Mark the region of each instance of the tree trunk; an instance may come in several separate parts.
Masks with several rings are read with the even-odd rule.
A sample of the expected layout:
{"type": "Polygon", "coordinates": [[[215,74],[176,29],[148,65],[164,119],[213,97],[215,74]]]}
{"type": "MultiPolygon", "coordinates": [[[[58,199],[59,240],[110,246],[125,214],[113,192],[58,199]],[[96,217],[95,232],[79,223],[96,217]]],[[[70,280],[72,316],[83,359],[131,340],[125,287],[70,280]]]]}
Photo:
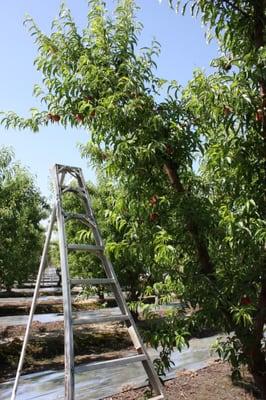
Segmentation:
{"type": "Polygon", "coordinates": [[[261,289],[258,302],[257,312],[254,318],[254,325],[253,338],[252,343],[248,346],[247,351],[249,358],[248,366],[250,371],[253,376],[255,383],[260,390],[262,395],[262,399],[266,399],[266,363],[265,354],[262,350],[262,346],[261,343],[263,339],[264,333],[264,325],[266,322],[266,277],[262,281],[261,289]]]}
{"type": "MultiPolygon", "coordinates": [[[[128,301],[132,302],[136,302],[139,301],[139,293],[137,289],[131,286],[128,298],[128,301]]],[[[135,322],[139,321],[139,312],[137,308],[134,311],[132,308],[131,312],[131,316],[132,315],[135,322]]]]}
{"type": "MultiPolygon", "coordinates": [[[[265,46],[265,32],[266,18],[265,14],[266,6],[266,0],[255,0],[254,3],[254,45],[257,51],[261,48],[265,46]]],[[[257,70],[259,78],[258,80],[259,90],[259,95],[261,99],[262,124],[262,125],[259,129],[264,142],[263,147],[263,152],[262,150],[264,162],[266,163],[266,85],[265,74],[264,69],[265,71],[265,66],[263,63],[257,66],[257,70]]]]}
{"type": "MultiPolygon", "coordinates": [[[[252,374],[256,384],[262,393],[262,398],[266,400],[266,363],[265,354],[262,350],[261,342],[264,334],[264,325],[266,322],[266,263],[264,258],[262,267],[261,290],[259,296],[256,313],[253,321],[254,325],[254,339],[250,350],[250,356],[249,369],[252,374]]],[[[254,47],[258,50],[265,45],[265,32],[266,18],[265,14],[266,6],[266,0],[255,0],[253,4],[254,10],[254,47]]],[[[262,152],[263,162],[266,170],[266,84],[265,75],[263,75],[265,65],[257,65],[257,72],[261,71],[261,76],[258,81],[259,89],[259,95],[261,99],[262,123],[259,128],[263,141],[263,147],[262,152]]],[[[264,205],[262,205],[262,215],[265,219],[266,189],[264,191],[264,205]]]]}
{"type": "Polygon", "coordinates": [[[12,285],[7,285],[6,283],[5,288],[8,295],[11,295],[12,291],[12,285]]]}
{"type": "MultiPolygon", "coordinates": [[[[196,249],[200,267],[202,272],[206,275],[208,275],[210,279],[213,279],[214,266],[211,261],[209,253],[204,238],[201,237],[197,223],[193,219],[190,215],[185,215],[185,221],[187,229],[194,242],[196,249]]],[[[177,171],[178,167],[174,160],[169,160],[165,162],[163,167],[166,174],[172,186],[177,193],[181,194],[185,194],[185,190],[179,178],[177,171]]]]}
{"type": "Polygon", "coordinates": [[[105,299],[104,292],[103,288],[99,287],[97,289],[97,295],[99,299],[100,304],[101,303],[104,303],[105,299]]]}
{"type": "MultiPolygon", "coordinates": [[[[266,400],[266,365],[265,356],[262,350],[261,340],[263,339],[263,329],[266,322],[266,278],[262,282],[261,291],[258,304],[256,317],[254,319],[254,340],[248,349],[249,359],[249,369],[253,377],[255,383],[261,392],[263,397],[261,398],[266,400]]],[[[210,259],[210,256],[204,239],[200,236],[198,227],[195,221],[188,215],[186,215],[186,226],[195,244],[196,249],[200,266],[202,272],[211,279],[214,280],[213,271],[214,273],[214,266],[210,259]]],[[[174,161],[167,161],[164,165],[164,170],[171,184],[178,194],[185,194],[185,190],[179,178],[177,171],[177,166],[174,161]]],[[[227,309],[222,311],[226,318],[232,322],[231,316],[227,309]]]]}

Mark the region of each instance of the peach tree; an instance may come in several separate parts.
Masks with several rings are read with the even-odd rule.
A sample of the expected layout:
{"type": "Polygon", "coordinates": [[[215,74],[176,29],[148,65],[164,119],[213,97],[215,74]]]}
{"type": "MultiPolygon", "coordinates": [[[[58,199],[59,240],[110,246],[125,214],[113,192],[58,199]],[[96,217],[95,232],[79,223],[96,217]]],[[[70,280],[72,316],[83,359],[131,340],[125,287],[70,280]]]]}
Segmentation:
{"type": "MultiPolygon", "coordinates": [[[[217,350],[232,363],[234,375],[238,374],[240,364],[247,364],[262,392],[266,393],[265,382],[266,366],[263,333],[266,310],[265,230],[265,1],[213,1],[201,0],[189,2],[194,13],[200,13],[204,23],[210,25],[210,34],[218,37],[222,56],[213,61],[214,72],[207,77],[202,71],[197,71],[187,87],[182,89],[176,81],[168,82],[156,76],[156,59],[161,49],[156,41],[150,48],[139,49],[138,43],[141,26],[136,20],[134,2],[130,0],[119,0],[113,20],[108,13],[102,0],[91,0],[89,9],[87,26],[80,32],[66,7],[62,6],[58,19],[53,22],[51,35],[45,35],[29,17],[26,21],[40,51],[34,63],[43,76],[42,85],[35,85],[34,92],[44,104],[44,112],[33,108],[31,118],[22,118],[13,112],[6,113],[1,122],[8,128],[30,129],[34,131],[50,123],[86,127],[90,136],[81,150],[82,154],[125,187],[128,199],[134,206],[133,215],[140,219],[151,218],[153,224],[150,229],[157,241],[156,255],[162,264],[175,266],[176,280],[181,280],[184,288],[183,299],[197,309],[191,317],[181,320],[190,328],[198,324],[215,327],[222,332],[230,333],[226,342],[218,344],[217,350]],[[196,172],[193,163],[196,158],[199,167],[196,172]]],[[[173,317],[165,327],[169,334],[160,331],[151,340],[155,346],[161,343],[164,349],[170,349],[177,343],[185,343],[185,333],[179,319],[173,317]]],[[[181,6],[182,2],[171,1],[172,6],[181,6]]]]}
{"type": "Polygon", "coordinates": [[[214,205],[219,215],[219,225],[223,233],[216,248],[224,262],[221,269],[213,256],[213,273],[217,279],[221,275],[224,281],[223,297],[229,301],[228,309],[236,324],[233,328],[235,334],[218,346],[218,351],[231,361],[236,368],[239,363],[246,363],[265,399],[266,393],[266,369],[264,328],[266,320],[266,270],[265,247],[266,232],[265,227],[266,195],[265,191],[266,153],[266,55],[265,50],[266,30],[266,1],[255,0],[233,1],[228,0],[218,1],[197,0],[188,2],[171,2],[172,7],[183,8],[183,13],[189,4],[193,14],[200,13],[203,21],[209,28],[208,35],[217,39],[220,47],[221,56],[212,62],[215,72],[209,76],[198,71],[184,92],[184,96],[187,106],[196,120],[195,127],[205,139],[204,148],[204,159],[202,165],[202,176],[209,188],[209,199],[214,205]]]}
{"type": "MultiPolygon", "coordinates": [[[[156,203],[162,200],[154,197],[147,201],[140,201],[136,202],[128,196],[126,187],[109,178],[102,173],[98,173],[96,185],[88,181],[87,185],[95,215],[103,237],[106,243],[106,250],[114,265],[120,284],[125,292],[133,310],[136,310],[149,288],[165,279],[167,270],[167,277],[175,277],[176,273],[174,264],[175,258],[174,248],[169,249],[172,258],[159,256],[158,251],[162,241],[161,235],[158,236],[155,227],[158,222],[156,215],[156,203]]],[[[105,275],[98,258],[86,253],[71,253],[69,257],[69,266],[72,277],[93,277],[103,278],[105,275]]],[[[95,243],[91,230],[80,223],[73,221],[65,225],[69,243],[95,243]]],[[[69,193],[64,196],[63,203],[64,208],[74,213],[82,213],[83,205],[78,197],[69,193]]],[[[99,286],[98,294],[103,301],[103,287],[99,286]]],[[[54,260],[59,263],[59,254],[54,252],[54,260]]],[[[158,296],[162,297],[161,290],[158,296]]]]}

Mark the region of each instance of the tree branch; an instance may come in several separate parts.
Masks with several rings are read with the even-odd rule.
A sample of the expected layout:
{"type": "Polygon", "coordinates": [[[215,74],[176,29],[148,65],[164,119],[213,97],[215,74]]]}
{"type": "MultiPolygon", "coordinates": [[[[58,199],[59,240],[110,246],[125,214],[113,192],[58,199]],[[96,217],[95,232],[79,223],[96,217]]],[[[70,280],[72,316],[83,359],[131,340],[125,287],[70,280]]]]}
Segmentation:
{"type": "Polygon", "coordinates": [[[234,10],[239,12],[240,13],[244,16],[249,18],[251,16],[246,12],[244,11],[235,4],[230,0],[222,0],[226,5],[230,7],[234,10]]]}
{"type": "MultiPolygon", "coordinates": [[[[186,226],[190,235],[194,241],[198,257],[199,263],[202,273],[208,275],[210,279],[213,279],[214,266],[211,261],[207,246],[204,240],[201,236],[200,231],[198,225],[190,215],[185,215],[186,226]]],[[[169,160],[164,163],[163,167],[164,171],[168,178],[173,188],[177,193],[184,194],[185,190],[179,178],[177,171],[177,166],[173,160],[169,160]]]]}

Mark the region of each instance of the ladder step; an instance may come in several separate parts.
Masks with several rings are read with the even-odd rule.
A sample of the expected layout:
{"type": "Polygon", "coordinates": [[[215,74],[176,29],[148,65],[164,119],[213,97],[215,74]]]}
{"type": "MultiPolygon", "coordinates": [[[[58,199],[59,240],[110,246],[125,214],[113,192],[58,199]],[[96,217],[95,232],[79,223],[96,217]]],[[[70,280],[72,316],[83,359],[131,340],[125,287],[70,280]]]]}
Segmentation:
{"type": "Polygon", "coordinates": [[[89,216],[84,214],[72,213],[63,211],[65,212],[63,212],[65,219],[65,221],[72,220],[70,219],[78,220],[82,222],[86,225],[96,227],[95,221],[89,216]]]}
{"type": "Polygon", "coordinates": [[[70,171],[79,172],[81,171],[81,168],[67,165],[56,164],[55,166],[58,168],[58,172],[66,171],[70,171]]]}
{"type": "Polygon", "coordinates": [[[61,191],[62,189],[62,193],[70,192],[78,194],[84,197],[85,197],[85,194],[83,190],[77,187],[73,187],[69,185],[70,186],[62,186],[61,191]]]}
{"type": "Polygon", "coordinates": [[[73,319],[73,325],[93,324],[102,323],[113,322],[117,322],[129,320],[129,317],[126,315],[113,315],[111,316],[105,317],[103,316],[99,317],[85,318],[81,318],[73,319]]]}
{"type": "Polygon", "coordinates": [[[94,253],[100,253],[104,251],[104,247],[100,246],[91,245],[81,244],[70,244],[67,246],[69,250],[76,251],[86,251],[94,253]]]}
{"type": "Polygon", "coordinates": [[[96,362],[90,363],[86,365],[75,368],[76,373],[77,372],[84,372],[105,368],[111,368],[117,365],[123,365],[132,363],[137,362],[145,361],[147,356],[143,355],[134,355],[136,356],[132,356],[120,358],[112,360],[96,362]]]}
{"type": "Polygon", "coordinates": [[[70,281],[72,285],[103,285],[114,284],[115,282],[116,281],[112,278],[93,278],[89,279],[89,278],[87,279],[71,279],[70,281]]]}

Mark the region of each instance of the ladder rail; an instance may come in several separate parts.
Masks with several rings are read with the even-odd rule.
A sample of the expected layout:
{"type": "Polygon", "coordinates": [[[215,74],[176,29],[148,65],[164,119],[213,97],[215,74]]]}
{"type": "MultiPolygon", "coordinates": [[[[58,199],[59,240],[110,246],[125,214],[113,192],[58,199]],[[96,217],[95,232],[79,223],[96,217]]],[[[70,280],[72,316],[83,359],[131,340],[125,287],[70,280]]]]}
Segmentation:
{"type": "Polygon", "coordinates": [[[107,269],[109,269],[114,278],[116,282],[113,289],[117,302],[121,311],[129,317],[129,323],[125,322],[128,328],[132,327],[134,329],[128,329],[129,334],[134,345],[138,353],[142,353],[146,356],[146,360],[142,361],[144,368],[156,395],[163,395],[163,389],[161,383],[152,363],[150,359],[144,344],[136,326],[136,324],[129,309],[116,276],[113,266],[110,260],[106,256],[102,256],[102,260],[106,265],[107,269]]]}
{"type": "Polygon", "coordinates": [[[14,385],[12,391],[11,400],[15,400],[19,381],[24,362],[26,350],[27,345],[29,340],[30,332],[31,327],[36,306],[40,287],[42,278],[46,263],[49,245],[52,233],[52,232],[56,217],[56,210],[54,206],[53,208],[50,221],[46,237],[42,255],[41,259],[33,297],[29,316],[26,329],[23,343],[18,366],[15,379],[14,385]]]}
{"type": "Polygon", "coordinates": [[[65,398],[68,400],[74,400],[74,346],[73,339],[72,316],[71,290],[69,284],[70,280],[68,264],[67,242],[66,238],[64,214],[63,212],[61,196],[61,187],[63,184],[66,170],[60,171],[60,166],[55,165],[53,169],[56,193],[56,212],[58,224],[58,234],[60,254],[62,281],[62,285],[64,312],[64,327],[65,335],[64,348],[65,370],[65,398]],[[61,179],[58,177],[62,172],[61,179]]]}

